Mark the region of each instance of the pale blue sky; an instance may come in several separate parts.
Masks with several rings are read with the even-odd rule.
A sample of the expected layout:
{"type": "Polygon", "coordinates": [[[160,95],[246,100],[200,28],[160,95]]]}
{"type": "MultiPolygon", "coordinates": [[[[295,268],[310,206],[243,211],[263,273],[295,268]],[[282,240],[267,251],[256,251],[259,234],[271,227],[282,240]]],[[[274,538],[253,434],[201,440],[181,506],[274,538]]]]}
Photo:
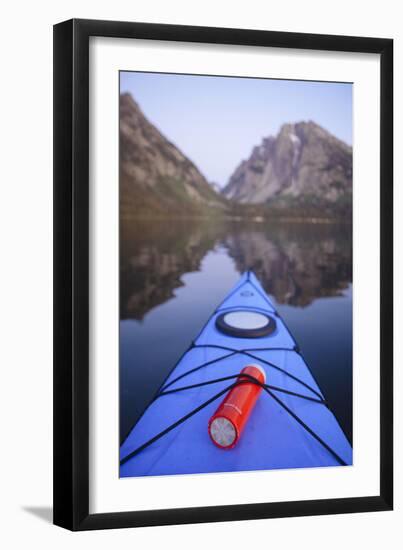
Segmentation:
{"type": "Polygon", "coordinates": [[[120,92],[130,92],[148,119],[187,156],[194,162],[209,181],[224,186],[241,160],[248,158],[253,147],[261,142],[262,138],[277,133],[283,123],[313,120],[347,143],[352,145],[352,85],[347,83],[331,83],[279,80],[127,72],[120,72],[120,92]]]}

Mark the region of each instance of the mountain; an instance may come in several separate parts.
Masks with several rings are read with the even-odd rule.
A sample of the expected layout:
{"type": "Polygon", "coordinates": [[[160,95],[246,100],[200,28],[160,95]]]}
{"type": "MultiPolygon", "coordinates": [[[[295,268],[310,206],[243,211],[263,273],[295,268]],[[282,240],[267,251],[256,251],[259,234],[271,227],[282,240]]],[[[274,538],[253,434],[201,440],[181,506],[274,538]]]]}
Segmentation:
{"type": "Polygon", "coordinates": [[[171,215],[180,216],[197,215],[212,209],[225,209],[225,199],[214,190],[197,168],[176,146],[167,140],[155,126],[148,121],[130,94],[126,93],[120,96],[120,205],[122,217],[166,216],[171,215]]]}
{"type": "Polygon", "coordinates": [[[308,206],[313,205],[319,207],[326,204],[337,208],[341,207],[351,209],[352,183],[352,148],[312,121],[283,125],[277,136],[264,138],[261,144],[254,148],[249,159],[242,161],[230,178],[223,192],[224,196],[239,203],[248,204],[264,204],[284,210],[298,207],[301,211],[308,206]]]}

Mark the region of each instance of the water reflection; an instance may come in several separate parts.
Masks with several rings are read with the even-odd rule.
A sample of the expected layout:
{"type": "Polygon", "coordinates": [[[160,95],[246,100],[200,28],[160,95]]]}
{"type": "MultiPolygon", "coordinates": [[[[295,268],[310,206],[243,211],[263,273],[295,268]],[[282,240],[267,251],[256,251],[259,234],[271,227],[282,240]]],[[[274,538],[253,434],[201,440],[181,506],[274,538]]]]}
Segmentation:
{"type": "Polygon", "coordinates": [[[301,307],[309,306],[315,299],[340,295],[351,283],[352,271],[352,254],[351,225],[340,226],[332,224],[268,224],[256,223],[189,221],[125,221],[121,223],[120,295],[121,319],[142,319],[148,311],[172,298],[176,289],[183,285],[181,278],[186,273],[199,271],[202,260],[208,252],[219,246],[224,247],[240,274],[247,269],[253,269],[267,292],[273,296],[278,303],[301,307]]]}
{"type": "Polygon", "coordinates": [[[316,298],[341,295],[341,291],[345,290],[351,281],[351,258],[352,254],[350,226],[345,226],[302,224],[289,224],[258,228],[248,227],[232,233],[225,240],[229,253],[235,260],[237,268],[241,272],[251,268],[258,277],[268,293],[274,296],[278,303],[303,307],[311,304],[316,298]]]}

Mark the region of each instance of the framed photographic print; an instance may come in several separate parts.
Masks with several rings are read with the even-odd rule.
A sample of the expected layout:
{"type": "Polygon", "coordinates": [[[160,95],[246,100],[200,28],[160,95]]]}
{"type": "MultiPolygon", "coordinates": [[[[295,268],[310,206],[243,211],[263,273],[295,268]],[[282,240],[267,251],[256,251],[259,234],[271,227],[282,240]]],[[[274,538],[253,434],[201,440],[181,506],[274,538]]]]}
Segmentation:
{"type": "Polygon", "coordinates": [[[393,43],[391,39],[332,36],[72,19],[54,26],[54,523],[75,530],[388,510],[393,507],[393,367],[392,220],[393,192],[393,43]]]}

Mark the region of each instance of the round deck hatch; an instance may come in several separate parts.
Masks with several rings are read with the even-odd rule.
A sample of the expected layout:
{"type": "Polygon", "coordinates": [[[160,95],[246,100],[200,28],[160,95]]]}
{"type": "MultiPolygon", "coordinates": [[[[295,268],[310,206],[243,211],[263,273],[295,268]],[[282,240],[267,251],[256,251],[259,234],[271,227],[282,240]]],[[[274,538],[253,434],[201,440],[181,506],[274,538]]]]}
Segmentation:
{"type": "Polygon", "coordinates": [[[216,326],[220,332],[234,337],[255,338],[267,336],[273,333],[276,328],[276,323],[275,319],[265,313],[247,310],[237,310],[220,314],[216,320],[216,326]]]}

